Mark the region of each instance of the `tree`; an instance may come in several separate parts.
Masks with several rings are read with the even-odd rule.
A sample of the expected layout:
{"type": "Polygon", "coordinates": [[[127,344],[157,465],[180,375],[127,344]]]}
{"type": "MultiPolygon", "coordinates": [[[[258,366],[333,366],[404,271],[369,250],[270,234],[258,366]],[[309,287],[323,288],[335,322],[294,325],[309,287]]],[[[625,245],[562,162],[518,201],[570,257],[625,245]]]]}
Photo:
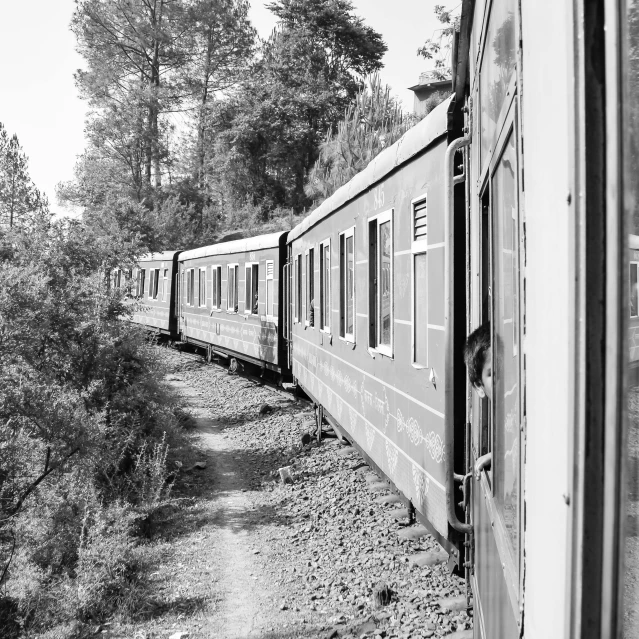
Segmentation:
{"type": "Polygon", "coordinates": [[[225,157],[224,173],[232,195],[238,201],[262,202],[267,207],[290,206],[299,212],[310,203],[303,190],[308,174],[318,155],[320,143],[326,134],[341,118],[344,110],[361,85],[361,77],[382,67],[381,59],[387,48],[381,36],[352,13],[353,4],[346,0],[280,0],[267,6],[280,18],[274,33],[262,45],[259,58],[252,67],[250,73],[221,118],[231,123],[217,138],[218,153],[225,157]]]}
{"type": "Polygon", "coordinates": [[[460,18],[460,14],[454,10],[448,9],[443,5],[436,5],[434,9],[435,14],[442,27],[418,49],[417,54],[427,60],[433,61],[434,68],[432,72],[436,80],[450,80],[452,76],[451,69],[451,58],[454,34],[459,28],[460,18]]]}
{"type": "Polygon", "coordinates": [[[0,122],[0,226],[11,227],[25,217],[29,212],[47,208],[47,200],[34,185],[28,173],[28,159],[21,147],[16,135],[9,136],[4,126],[0,122]]]}
{"type": "Polygon", "coordinates": [[[129,160],[135,158],[135,166],[131,166],[133,186],[140,192],[143,175],[145,184],[159,187],[162,182],[162,160],[166,152],[162,137],[161,114],[179,106],[181,100],[172,73],[185,64],[188,58],[187,51],[180,43],[185,30],[185,5],[179,0],[79,0],[71,22],[71,28],[77,39],[79,53],[86,59],[88,69],[76,71],[76,84],[97,115],[89,127],[90,134],[99,135],[94,125],[102,119],[106,125],[112,119],[120,132],[122,124],[126,124],[124,140],[106,135],[105,142],[117,154],[129,160]]]}
{"type": "Polygon", "coordinates": [[[319,157],[311,170],[306,187],[306,194],[313,199],[323,199],[327,197],[365,168],[376,155],[399,139],[416,122],[416,118],[403,112],[396,99],[391,96],[389,85],[383,86],[378,75],[373,75],[345,111],[344,118],[339,122],[335,131],[330,131],[321,145],[319,157]]]}

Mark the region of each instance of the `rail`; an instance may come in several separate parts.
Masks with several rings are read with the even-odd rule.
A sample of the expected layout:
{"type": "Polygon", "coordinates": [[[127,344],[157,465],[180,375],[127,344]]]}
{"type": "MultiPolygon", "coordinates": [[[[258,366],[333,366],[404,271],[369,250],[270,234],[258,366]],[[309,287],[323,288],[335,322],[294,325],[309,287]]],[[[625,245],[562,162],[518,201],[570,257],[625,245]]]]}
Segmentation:
{"type": "Polygon", "coordinates": [[[455,505],[454,439],[454,394],[453,390],[454,378],[453,356],[454,352],[454,285],[453,281],[455,265],[454,242],[455,223],[454,216],[454,186],[463,183],[467,177],[465,174],[466,166],[462,175],[454,175],[454,162],[456,153],[471,143],[468,137],[455,139],[448,147],[445,154],[444,177],[445,195],[445,348],[445,408],[444,439],[446,484],[446,508],[448,521],[452,528],[464,534],[471,534],[473,530],[472,525],[458,520],[455,505]]]}

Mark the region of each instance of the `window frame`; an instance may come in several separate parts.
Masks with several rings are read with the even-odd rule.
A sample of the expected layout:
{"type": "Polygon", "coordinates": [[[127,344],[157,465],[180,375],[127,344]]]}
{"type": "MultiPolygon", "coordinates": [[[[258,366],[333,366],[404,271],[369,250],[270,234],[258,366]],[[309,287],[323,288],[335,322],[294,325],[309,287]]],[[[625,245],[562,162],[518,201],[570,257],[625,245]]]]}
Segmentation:
{"type": "MultiPolygon", "coordinates": [[[[632,319],[639,318],[639,303],[636,310],[637,311],[633,316],[632,311],[632,307],[630,302],[632,299],[632,292],[631,285],[632,281],[633,280],[629,279],[629,301],[628,305],[629,313],[629,318],[632,319]]],[[[639,261],[631,260],[630,259],[629,264],[630,269],[634,268],[636,272],[636,276],[638,285],[639,288],[639,261]]],[[[629,273],[630,276],[630,270],[629,273]]]]}
{"type": "Polygon", "coordinates": [[[294,258],[294,323],[302,323],[303,311],[303,291],[304,289],[303,284],[302,261],[302,253],[298,253],[294,258]]]}
{"type": "Polygon", "coordinates": [[[426,227],[428,230],[428,204],[427,191],[411,200],[411,287],[411,365],[418,370],[429,368],[429,362],[430,348],[428,330],[428,320],[425,325],[426,341],[426,363],[421,363],[417,361],[416,345],[416,332],[418,328],[416,321],[416,306],[417,298],[416,293],[415,258],[419,255],[426,255],[426,282],[427,286],[426,295],[426,318],[428,319],[429,304],[428,303],[428,294],[429,290],[428,285],[429,261],[428,254],[428,231],[427,229],[425,239],[415,240],[415,227],[416,209],[419,204],[424,203],[426,210],[426,227]]]}
{"type": "Polygon", "coordinates": [[[375,315],[373,319],[369,318],[369,341],[372,334],[371,323],[374,322],[374,344],[369,344],[369,349],[393,360],[394,356],[394,243],[395,236],[394,221],[394,207],[367,218],[369,237],[369,253],[370,251],[370,240],[371,226],[375,225],[375,264],[371,264],[369,255],[369,294],[373,291],[373,300],[369,299],[369,306],[372,311],[374,305],[375,315]],[[381,225],[390,222],[390,240],[391,244],[390,257],[389,293],[390,299],[390,344],[380,344],[382,300],[379,293],[381,279],[381,250],[380,235],[381,225]],[[375,284],[371,287],[371,278],[373,266],[375,271],[374,276],[375,284]]]}
{"type": "Polygon", "coordinates": [[[211,266],[211,278],[212,282],[211,291],[211,306],[212,310],[221,311],[222,276],[222,266],[219,264],[215,264],[211,266]]]}
{"type": "Polygon", "coordinates": [[[332,263],[331,239],[330,237],[319,243],[320,251],[320,331],[331,336],[331,328],[332,322],[331,317],[332,287],[331,283],[332,263]],[[328,250],[329,264],[327,270],[325,264],[325,253],[327,248],[328,250]],[[328,281],[326,281],[326,271],[329,274],[328,281]],[[326,321],[328,317],[328,324],[326,321]]]}
{"type": "Polygon", "coordinates": [[[194,292],[195,294],[194,285],[194,271],[195,269],[191,267],[186,269],[186,306],[194,307],[194,292]]]}
{"type": "Polygon", "coordinates": [[[238,279],[239,271],[239,263],[229,263],[227,266],[227,288],[226,313],[237,314],[239,313],[239,301],[238,297],[239,289],[238,279]],[[233,270],[234,278],[233,287],[231,287],[230,280],[230,276],[231,270],[233,270]],[[230,302],[231,300],[230,296],[232,288],[234,296],[233,299],[234,303],[231,308],[230,302]]]}
{"type": "Polygon", "coordinates": [[[162,301],[167,301],[167,295],[169,287],[168,284],[168,268],[163,268],[163,282],[162,297],[162,301]]]}
{"type": "Polygon", "coordinates": [[[356,246],[355,231],[356,227],[353,226],[339,233],[338,243],[339,251],[339,314],[339,339],[352,344],[356,344],[356,267],[356,246]],[[346,333],[347,292],[348,282],[348,270],[346,262],[346,245],[348,238],[352,238],[353,244],[353,333],[346,333]]]}
{"type": "Polygon", "coordinates": [[[207,270],[206,266],[198,268],[198,308],[207,308],[207,291],[206,280],[207,270]],[[202,285],[204,285],[204,298],[202,301],[202,285]]]}
{"type": "Polygon", "coordinates": [[[265,314],[268,321],[273,321],[274,317],[274,313],[275,281],[274,274],[275,276],[275,264],[274,260],[265,260],[265,314]],[[273,281],[271,298],[269,301],[268,286],[268,282],[273,281]],[[269,264],[271,267],[271,273],[269,277],[269,264]]]}
{"type": "Polygon", "coordinates": [[[245,262],[244,267],[245,275],[244,286],[245,284],[244,299],[245,306],[244,313],[246,315],[252,315],[259,316],[259,262],[255,261],[253,262],[245,262]],[[254,290],[258,295],[258,313],[253,313],[253,302],[254,290]],[[246,297],[249,291],[249,279],[246,274],[250,272],[250,297],[246,297]],[[255,287],[255,283],[257,283],[257,287],[255,287]]]}

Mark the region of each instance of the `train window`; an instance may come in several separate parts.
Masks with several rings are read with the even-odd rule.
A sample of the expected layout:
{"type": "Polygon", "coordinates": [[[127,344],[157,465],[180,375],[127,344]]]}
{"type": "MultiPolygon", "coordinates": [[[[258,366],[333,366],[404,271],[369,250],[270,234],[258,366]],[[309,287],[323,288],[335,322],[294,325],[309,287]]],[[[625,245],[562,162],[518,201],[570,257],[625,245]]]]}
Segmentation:
{"type": "Polygon", "coordinates": [[[198,302],[200,307],[206,307],[206,268],[199,268],[198,293],[198,302]]]}
{"type": "Polygon", "coordinates": [[[135,293],[136,297],[142,297],[144,293],[145,285],[145,269],[138,269],[136,281],[136,286],[135,293]]]}
{"type": "Polygon", "coordinates": [[[164,269],[163,272],[163,285],[162,290],[163,294],[162,298],[165,302],[169,293],[168,278],[168,269],[164,269]]]}
{"type": "Polygon", "coordinates": [[[194,269],[188,269],[186,273],[187,277],[186,286],[186,303],[189,307],[194,305],[194,269]]]}
{"type": "Polygon", "coordinates": [[[412,202],[412,222],[413,226],[411,251],[412,255],[413,306],[412,313],[413,335],[413,363],[419,367],[428,367],[428,320],[427,305],[428,301],[427,240],[427,200],[425,196],[412,202]]]}
{"type": "Polygon", "coordinates": [[[295,277],[296,284],[295,299],[295,321],[299,323],[302,321],[302,296],[303,292],[302,279],[302,257],[300,253],[295,259],[296,260],[295,277]]]}
{"type": "Polygon", "coordinates": [[[307,257],[307,324],[312,327],[314,326],[315,296],[315,284],[314,280],[315,274],[315,253],[314,248],[310,248],[307,257]]]}
{"type": "Polygon", "coordinates": [[[393,322],[393,215],[392,209],[369,221],[369,288],[370,312],[369,317],[370,327],[369,334],[370,346],[385,355],[392,356],[393,322]]]}
{"type": "Polygon", "coordinates": [[[639,263],[635,262],[630,262],[630,278],[629,303],[630,317],[633,318],[639,316],[638,295],[638,272],[639,263]]]}
{"type": "Polygon", "coordinates": [[[266,314],[268,319],[272,319],[274,314],[274,262],[271,260],[266,260],[266,314]]]}
{"type": "Polygon", "coordinates": [[[221,266],[212,266],[212,309],[220,309],[221,305],[221,266]]]}
{"type": "Polygon", "coordinates": [[[160,268],[150,269],[150,280],[149,293],[148,297],[151,299],[158,299],[159,278],[160,268]]]}
{"type": "Polygon", "coordinates": [[[515,13],[517,5],[515,0],[493,0],[486,34],[480,73],[481,131],[481,157],[482,165],[490,156],[490,150],[498,133],[497,127],[503,107],[509,94],[509,88],[516,62],[517,43],[515,21],[515,13]]]}
{"type": "Polygon", "coordinates": [[[519,564],[519,471],[521,410],[520,399],[519,304],[519,230],[516,169],[517,161],[514,133],[511,132],[492,179],[492,193],[493,303],[493,338],[492,345],[493,367],[493,492],[497,508],[501,515],[515,569],[519,564]]]}
{"type": "Polygon", "coordinates": [[[330,328],[331,298],[330,294],[331,290],[330,284],[331,266],[331,261],[330,240],[327,240],[320,244],[320,329],[326,332],[330,332],[330,328]]]}
{"type": "Polygon", "coordinates": [[[239,264],[227,265],[227,312],[238,312],[238,306],[239,302],[238,297],[238,276],[239,264]]]}
{"type": "Polygon", "coordinates": [[[153,292],[155,280],[155,269],[150,269],[149,274],[150,277],[149,282],[149,288],[147,296],[150,300],[153,296],[153,292]]]}
{"type": "Polygon", "coordinates": [[[305,298],[306,302],[305,307],[305,325],[310,327],[310,283],[311,275],[309,265],[309,254],[308,250],[305,254],[305,267],[304,265],[305,273],[305,298]]]}
{"type": "Polygon", "coordinates": [[[259,314],[259,299],[258,295],[259,285],[259,264],[247,264],[245,267],[245,314],[259,314]]]}
{"type": "Polygon", "coordinates": [[[354,341],[355,313],[354,253],[354,228],[339,235],[340,265],[339,263],[340,279],[340,337],[350,341],[354,341]]]}

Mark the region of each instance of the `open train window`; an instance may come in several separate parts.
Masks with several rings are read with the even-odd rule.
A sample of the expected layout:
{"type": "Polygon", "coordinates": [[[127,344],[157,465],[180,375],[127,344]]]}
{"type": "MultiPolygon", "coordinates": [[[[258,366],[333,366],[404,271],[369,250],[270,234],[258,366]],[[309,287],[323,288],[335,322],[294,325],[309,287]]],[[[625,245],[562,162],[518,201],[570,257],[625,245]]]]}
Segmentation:
{"type": "Polygon", "coordinates": [[[339,239],[340,263],[339,262],[340,282],[340,337],[348,341],[354,342],[355,330],[355,285],[354,278],[355,272],[354,231],[354,227],[340,234],[339,239]]]}
{"type": "Polygon", "coordinates": [[[294,285],[295,287],[294,292],[295,296],[294,309],[294,321],[298,323],[302,322],[302,293],[303,289],[302,282],[302,258],[301,254],[294,257],[294,276],[295,280],[294,285]]]}
{"type": "Polygon", "coordinates": [[[194,306],[194,269],[188,269],[186,275],[187,275],[186,290],[186,304],[189,306],[194,306]]]}
{"type": "Polygon", "coordinates": [[[206,268],[204,267],[199,269],[198,290],[198,303],[200,307],[206,307],[206,268]]]}
{"type": "Polygon", "coordinates": [[[245,265],[245,314],[259,314],[259,297],[258,293],[259,287],[259,264],[252,263],[245,265]]]}
{"type": "Polygon", "coordinates": [[[315,273],[315,252],[314,248],[310,248],[307,254],[307,307],[306,311],[307,319],[307,325],[313,327],[315,322],[315,273]]]}
{"type": "Polygon", "coordinates": [[[136,297],[142,297],[144,293],[145,285],[145,269],[138,269],[137,273],[135,293],[136,297]]]}
{"type": "Polygon", "coordinates": [[[236,313],[238,312],[238,306],[239,302],[238,297],[238,276],[239,264],[232,264],[227,266],[227,312],[236,313]]]}
{"type": "Polygon", "coordinates": [[[212,268],[212,308],[220,310],[221,305],[221,266],[215,264],[212,268]]]}
{"type": "Polygon", "coordinates": [[[411,244],[412,262],[411,269],[413,286],[412,315],[413,337],[412,362],[415,367],[419,368],[428,367],[428,265],[427,242],[428,234],[427,199],[425,194],[412,201],[412,223],[411,244]]]}
{"type": "Polygon", "coordinates": [[[393,252],[393,208],[369,220],[369,346],[385,356],[393,357],[393,252]]]}
{"type": "Polygon", "coordinates": [[[272,320],[274,315],[274,262],[271,260],[266,260],[266,311],[267,319],[272,320]]]}
{"type": "Polygon", "coordinates": [[[150,269],[150,280],[149,293],[148,295],[149,299],[158,299],[159,277],[160,271],[159,267],[154,269],[150,269]]]}
{"type": "Polygon", "coordinates": [[[330,333],[331,293],[330,281],[331,271],[331,259],[330,240],[327,239],[320,244],[320,329],[325,332],[330,333]]]}
{"type": "Polygon", "coordinates": [[[163,276],[162,297],[163,301],[166,301],[169,293],[168,278],[168,269],[163,269],[163,276]]]}

